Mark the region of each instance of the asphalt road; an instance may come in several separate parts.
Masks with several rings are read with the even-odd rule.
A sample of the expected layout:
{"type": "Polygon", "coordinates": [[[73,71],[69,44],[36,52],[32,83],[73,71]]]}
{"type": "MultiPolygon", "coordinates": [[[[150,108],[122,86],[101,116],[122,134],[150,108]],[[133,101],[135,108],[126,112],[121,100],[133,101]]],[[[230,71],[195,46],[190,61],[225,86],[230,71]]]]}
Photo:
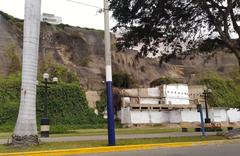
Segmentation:
{"type": "Polygon", "coordinates": [[[235,143],[233,144],[225,144],[200,146],[176,148],[161,148],[150,150],[128,151],[126,152],[100,153],[96,154],[78,155],[81,156],[240,156],[240,143],[235,143]]]}

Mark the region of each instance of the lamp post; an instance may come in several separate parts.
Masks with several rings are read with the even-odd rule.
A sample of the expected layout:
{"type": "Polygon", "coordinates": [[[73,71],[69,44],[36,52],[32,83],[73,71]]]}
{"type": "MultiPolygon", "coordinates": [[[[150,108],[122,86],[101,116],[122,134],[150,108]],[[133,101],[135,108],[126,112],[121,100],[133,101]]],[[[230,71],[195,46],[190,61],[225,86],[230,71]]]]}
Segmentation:
{"type": "Polygon", "coordinates": [[[203,137],[207,136],[205,134],[205,126],[203,118],[202,105],[201,104],[197,104],[197,110],[200,114],[201,124],[202,138],[203,137]]]}
{"type": "Polygon", "coordinates": [[[208,109],[208,96],[210,92],[211,94],[212,90],[210,89],[205,89],[203,93],[204,94],[205,102],[205,106],[206,114],[205,123],[211,123],[211,119],[209,118],[208,109]]]}
{"type": "Polygon", "coordinates": [[[44,85],[40,87],[44,87],[44,114],[41,120],[41,124],[39,125],[41,125],[40,129],[41,133],[41,137],[49,137],[50,122],[48,116],[48,90],[49,86],[47,85],[52,84],[56,84],[58,82],[58,78],[56,77],[55,77],[51,80],[48,73],[44,73],[43,76],[43,81],[40,82],[44,85]]]}

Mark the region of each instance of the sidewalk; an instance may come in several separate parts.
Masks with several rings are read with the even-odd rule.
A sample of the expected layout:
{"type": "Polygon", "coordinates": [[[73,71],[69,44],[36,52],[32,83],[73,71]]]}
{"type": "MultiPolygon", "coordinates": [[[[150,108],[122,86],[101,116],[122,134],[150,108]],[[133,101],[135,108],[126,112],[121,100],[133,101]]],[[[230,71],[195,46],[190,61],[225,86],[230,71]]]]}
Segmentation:
{"type": "MultiPolygon", "coordinates": [[[[172,132],[170,133],[149,134],[128,134],[116,135],[116,139],[135,139],[152,138],[157,138],[168,137],[172,137],[197,136],[201,136],[201,132],[172,132]]],[[[108,139],[106,135],[99,135],[97,136],[80,136],[62,137],[55,137],[45,138],[41,138],[39,139],[43,142],[69,142],[86,141],[92,141],[96,140],[97,141],[102,140],[106,140],[108,139]]],[[[8,139],[0,139],[0,144],[6,144],[8,141],[8,139]]],[[[207,132],[206,135],[208,136],[212,135],[210,136],[216,135],[216,132],[207,132]]]]}

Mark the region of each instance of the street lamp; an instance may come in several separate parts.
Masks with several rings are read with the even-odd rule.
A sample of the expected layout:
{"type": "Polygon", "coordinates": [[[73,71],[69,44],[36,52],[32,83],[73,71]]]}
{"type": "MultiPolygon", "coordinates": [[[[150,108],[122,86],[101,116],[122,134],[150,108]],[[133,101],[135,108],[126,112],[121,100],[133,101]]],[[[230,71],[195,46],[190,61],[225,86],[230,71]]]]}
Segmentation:
{"type": "Polygon", "coordinates": [[[55,77],[52,79],[49,78],[49,74],[44,72],[43,77],[44,80],[40,82],[44,85],[40,87],[44,87],[45,92],[44,99],[44,114],[41,120],[41,124],[39,125],[41,125],[40,129],[41,133],[41,137],[49,137],[50,122],[48,116],[48,90],[49,86],[48,85],[52,84],[56,84],[58,82],[58,78],[56,77],[55,77]]]}
{"type": "Polygon", "coordinates": [[[211,119],[209,118],[208,109],[208,95],[213,91],[210,89],[205,89],[203,93],[204,94],[205,102],[205,106],[206,114],[205,123],[211,123],[211,119]]]}

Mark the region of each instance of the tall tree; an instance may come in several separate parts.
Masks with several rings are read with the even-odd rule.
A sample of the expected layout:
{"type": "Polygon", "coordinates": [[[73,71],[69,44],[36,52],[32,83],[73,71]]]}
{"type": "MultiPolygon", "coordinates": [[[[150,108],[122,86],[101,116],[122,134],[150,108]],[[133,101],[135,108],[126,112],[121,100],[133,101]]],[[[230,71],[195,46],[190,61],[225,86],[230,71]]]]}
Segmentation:
{"type": "Polygon", "coordinates": [[[22,77],[21,96],[19,112],[17,121],[12,139],[12,145],[21,145],[38,144],[38,137],[36,119],[36,83],[37,77],[38,55],[39,44],[40,24],[40,20],[41,0],[25,0],[25,14],[24,21],[23,54],[22,77]]]}
{"type": "Polygon", "coordinates": [[[113,17],[117,20],[117,24],[112,30],[122,32],[122,37],[118,39],[117,48],[129,48],[135,46],[141,46],[141,53],[145,56],[150,52],[155,54],[162,50],[158,47],[164,44],[172,44],[171,49],[179,49],[179,42],[184,42],[188,43],[188,47],[186,49],[193,46],[193,41],[198,41],[202,38],[207,38],[217,31],[217,38],[221,40],[235,55],[240,65],[240,20],[240,0],[110,0],[110,8],[113,12],[113,17]]]}

